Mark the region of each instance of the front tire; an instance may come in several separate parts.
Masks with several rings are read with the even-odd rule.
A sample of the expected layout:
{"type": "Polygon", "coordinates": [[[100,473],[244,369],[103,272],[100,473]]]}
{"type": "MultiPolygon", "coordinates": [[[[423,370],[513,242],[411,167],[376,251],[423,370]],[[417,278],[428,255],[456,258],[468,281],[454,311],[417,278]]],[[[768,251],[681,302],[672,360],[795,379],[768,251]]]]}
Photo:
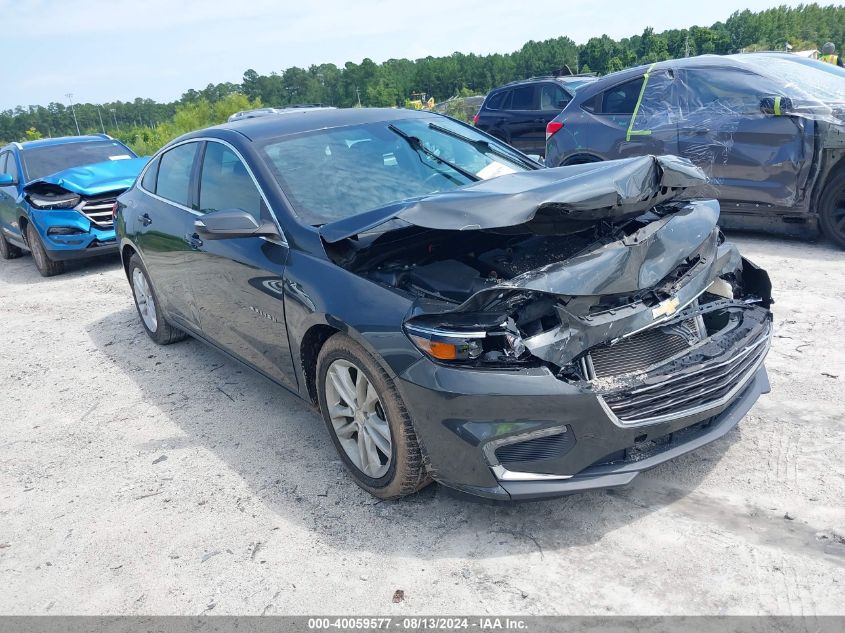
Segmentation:
{"type": "Polygon", "coordinates": [[[317,385],[320,410],[334,444],[344,464],[357,484],[372,495],[382,499],[394,499],[414,493],[430,482],[411,420],[398,391],[390,378],[369,352],[345,334],[339,333],[329,338],[319,353],[317,364],[317,385]]]}
{"type": "Polygon", "coordinates": [[[18,258],[21,254],[21,250],[20,248],[9,243],[0,230],[0,258],[6,260],[18,258]]]}
{"type": "Polygon", "coordinates": [[[51,277],[62,273],[65,269],[64,262],[51,260],[48,255],[39,235],[37,231],[30,222],[26,227],[27,243],[31,251],[32,256],[38,270],[42,277],[51,277]]]}
{"type": "Polygon", "coordinates": [[[168,345],[185,339],[187,334],[171,325],[162,311],[161,304],[151,282],[148,274],[140,258],[137,254],[131,257],[129,265],[129,278],[132,289],[136,307],[143,326],[149,337],[156,343],[160,345],[168,345]]]}
{"type": "Polygon", "coordinates": [[[841,248],[845,249],[845,170],[839,170],[827,183],[819,202],[819,221],[823,234],[841,248]]]}

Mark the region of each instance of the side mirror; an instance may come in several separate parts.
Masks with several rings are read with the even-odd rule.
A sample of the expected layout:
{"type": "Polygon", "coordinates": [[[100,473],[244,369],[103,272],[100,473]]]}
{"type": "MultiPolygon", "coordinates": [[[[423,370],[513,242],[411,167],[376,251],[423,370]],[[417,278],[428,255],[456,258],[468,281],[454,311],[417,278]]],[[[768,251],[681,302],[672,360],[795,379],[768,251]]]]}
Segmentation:
{"type": "Polygon", "coordinates": [[[17,181],[11,174],[5,173],[0,173],[0,187],[10,186],[17,185],[17,181]]]}
{"type": "Polygon", "coordinates": [[[788,97],[776,96],[766,96],[761,99],[760,104],[760,109],[763,114],[773,115],[775,116],[788,115],[794,111],[794,107],[792,99],[788,97]]]}
{"type": "Polygon", "coordinates": [[[208,213],[195,221],[194,226],[197,233],[205,239],[214,240],[253,237],[279,237],[278,231],[274,223],[268,221],[259,224],[253,215],[240,209],[230,209],[208,213]]]}

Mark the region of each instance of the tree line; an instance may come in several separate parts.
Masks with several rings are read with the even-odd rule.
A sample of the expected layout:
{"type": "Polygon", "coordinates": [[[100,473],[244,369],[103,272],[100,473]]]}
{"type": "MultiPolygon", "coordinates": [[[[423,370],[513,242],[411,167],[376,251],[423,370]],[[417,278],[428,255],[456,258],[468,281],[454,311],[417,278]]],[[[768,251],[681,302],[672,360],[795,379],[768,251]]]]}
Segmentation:
{"type": "Polygon", "coordinates": [[[788,43],[794,50],[819,49],[828,40],[845,47],[845,7],[811,4],[791,8],[782,6],[758,12],[740,11],[711,26],[668,30],[658,33],[649,27],[641,34],[617,40],[604,35],[578,45],[567,36],[526,43],[518,52],[479,55],[456,52],[447,56],[416,59],[389,59],[379,65],[366,57],[361,63],[348,62],[341,67],[325,63],[304,68],[293,67],[264,76],[249,68],[239,83],[210,84],[203,90],[190,89],[176,102],[162,103],[140,98],[130,102],[92,103],[66,104],[58,101],[45,105],[20,106],[0,113],[0,142],[76,134],[77,124],[81,133],[105,132],[128,142],[136,150],[146,154],[181,132],[224,121],[231,112],[260,105],[279,106],[301,103],[321,103],[340,107],[363,106],[402,106],[422,94],[440,101],[456,95],[483,94],[495,86],[517,79],[563,70],[603,74],[640,64],[707,53],[722,54],[758,50],[784,50],[788,43]]]}

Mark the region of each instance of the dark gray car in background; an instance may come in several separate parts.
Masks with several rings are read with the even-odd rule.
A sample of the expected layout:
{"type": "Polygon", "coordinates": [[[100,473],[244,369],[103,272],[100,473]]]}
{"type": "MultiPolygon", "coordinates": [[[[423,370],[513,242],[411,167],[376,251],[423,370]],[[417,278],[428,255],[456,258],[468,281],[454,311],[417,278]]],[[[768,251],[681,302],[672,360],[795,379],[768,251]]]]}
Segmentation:
{"type": "Polygon", "coordinates": [[[546,165],[552,167],[651,154],[673,154],[686,157],[703,169],[712,180],[696,194],[720,199],[722,211],[720,223],[724,227],[760,229],[795,235],[815,234],[818,229],[845,248],[845,69],[787,54],[761,53],[727,56],[703,56],[662,62],[614,73],[579,89],[564,111],[547,126],[546,165]]]}

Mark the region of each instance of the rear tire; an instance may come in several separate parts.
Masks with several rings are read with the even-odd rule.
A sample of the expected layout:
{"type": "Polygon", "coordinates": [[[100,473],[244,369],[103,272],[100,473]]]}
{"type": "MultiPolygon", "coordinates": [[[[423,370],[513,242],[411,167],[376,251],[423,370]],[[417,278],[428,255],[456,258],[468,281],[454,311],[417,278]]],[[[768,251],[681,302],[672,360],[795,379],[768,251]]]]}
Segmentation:
{"type": "Polygon", "coordinates": [[[170,324],[162,311],[160,302],[140,257],[136,254],[131,257],[129,264],[129,279],[138,313],[145,331],[154,342],[160,345],[167,345],[186,339],[188,334],[170,324]]]}
{"type": "Polygon", "coordinates": [[[320,410],[337,451],[356,484],[371,494],[382,499],[394,499],[417,492],[431,481],[426,471],[418,441],[409,415],[398,391],[388,375],[368,351],[345,334],[338,333],[329,338],[320,351],[317,362],[317,385],[320,410]],[[348,381],[336,387],[339,374],[348,381]],[[371,454],[376,459],[367,459],[371,454]]]}
{"type": "Polygon", "coordinates": [[[9,243],[0,231],[0,258],[6,260],[18,258],[22,252],[20,248],[9,243]]]}
{"type": "Polygon", "coordinates": [[[823,234],[841,248],[845,249],[845,169],[841,169],[830,178],[821,196],[818,209],[820,226],[823,234]]]}
{"type": "Polygon", "coordinates": [[[38,233],[32,224],[27,224],[26,232],[27,238],[27,243],[30,249],[33,259],[38,270],[42,277],[51,277],[62,273],[65,269],[64,262],[50,259],[38,233]]]}

